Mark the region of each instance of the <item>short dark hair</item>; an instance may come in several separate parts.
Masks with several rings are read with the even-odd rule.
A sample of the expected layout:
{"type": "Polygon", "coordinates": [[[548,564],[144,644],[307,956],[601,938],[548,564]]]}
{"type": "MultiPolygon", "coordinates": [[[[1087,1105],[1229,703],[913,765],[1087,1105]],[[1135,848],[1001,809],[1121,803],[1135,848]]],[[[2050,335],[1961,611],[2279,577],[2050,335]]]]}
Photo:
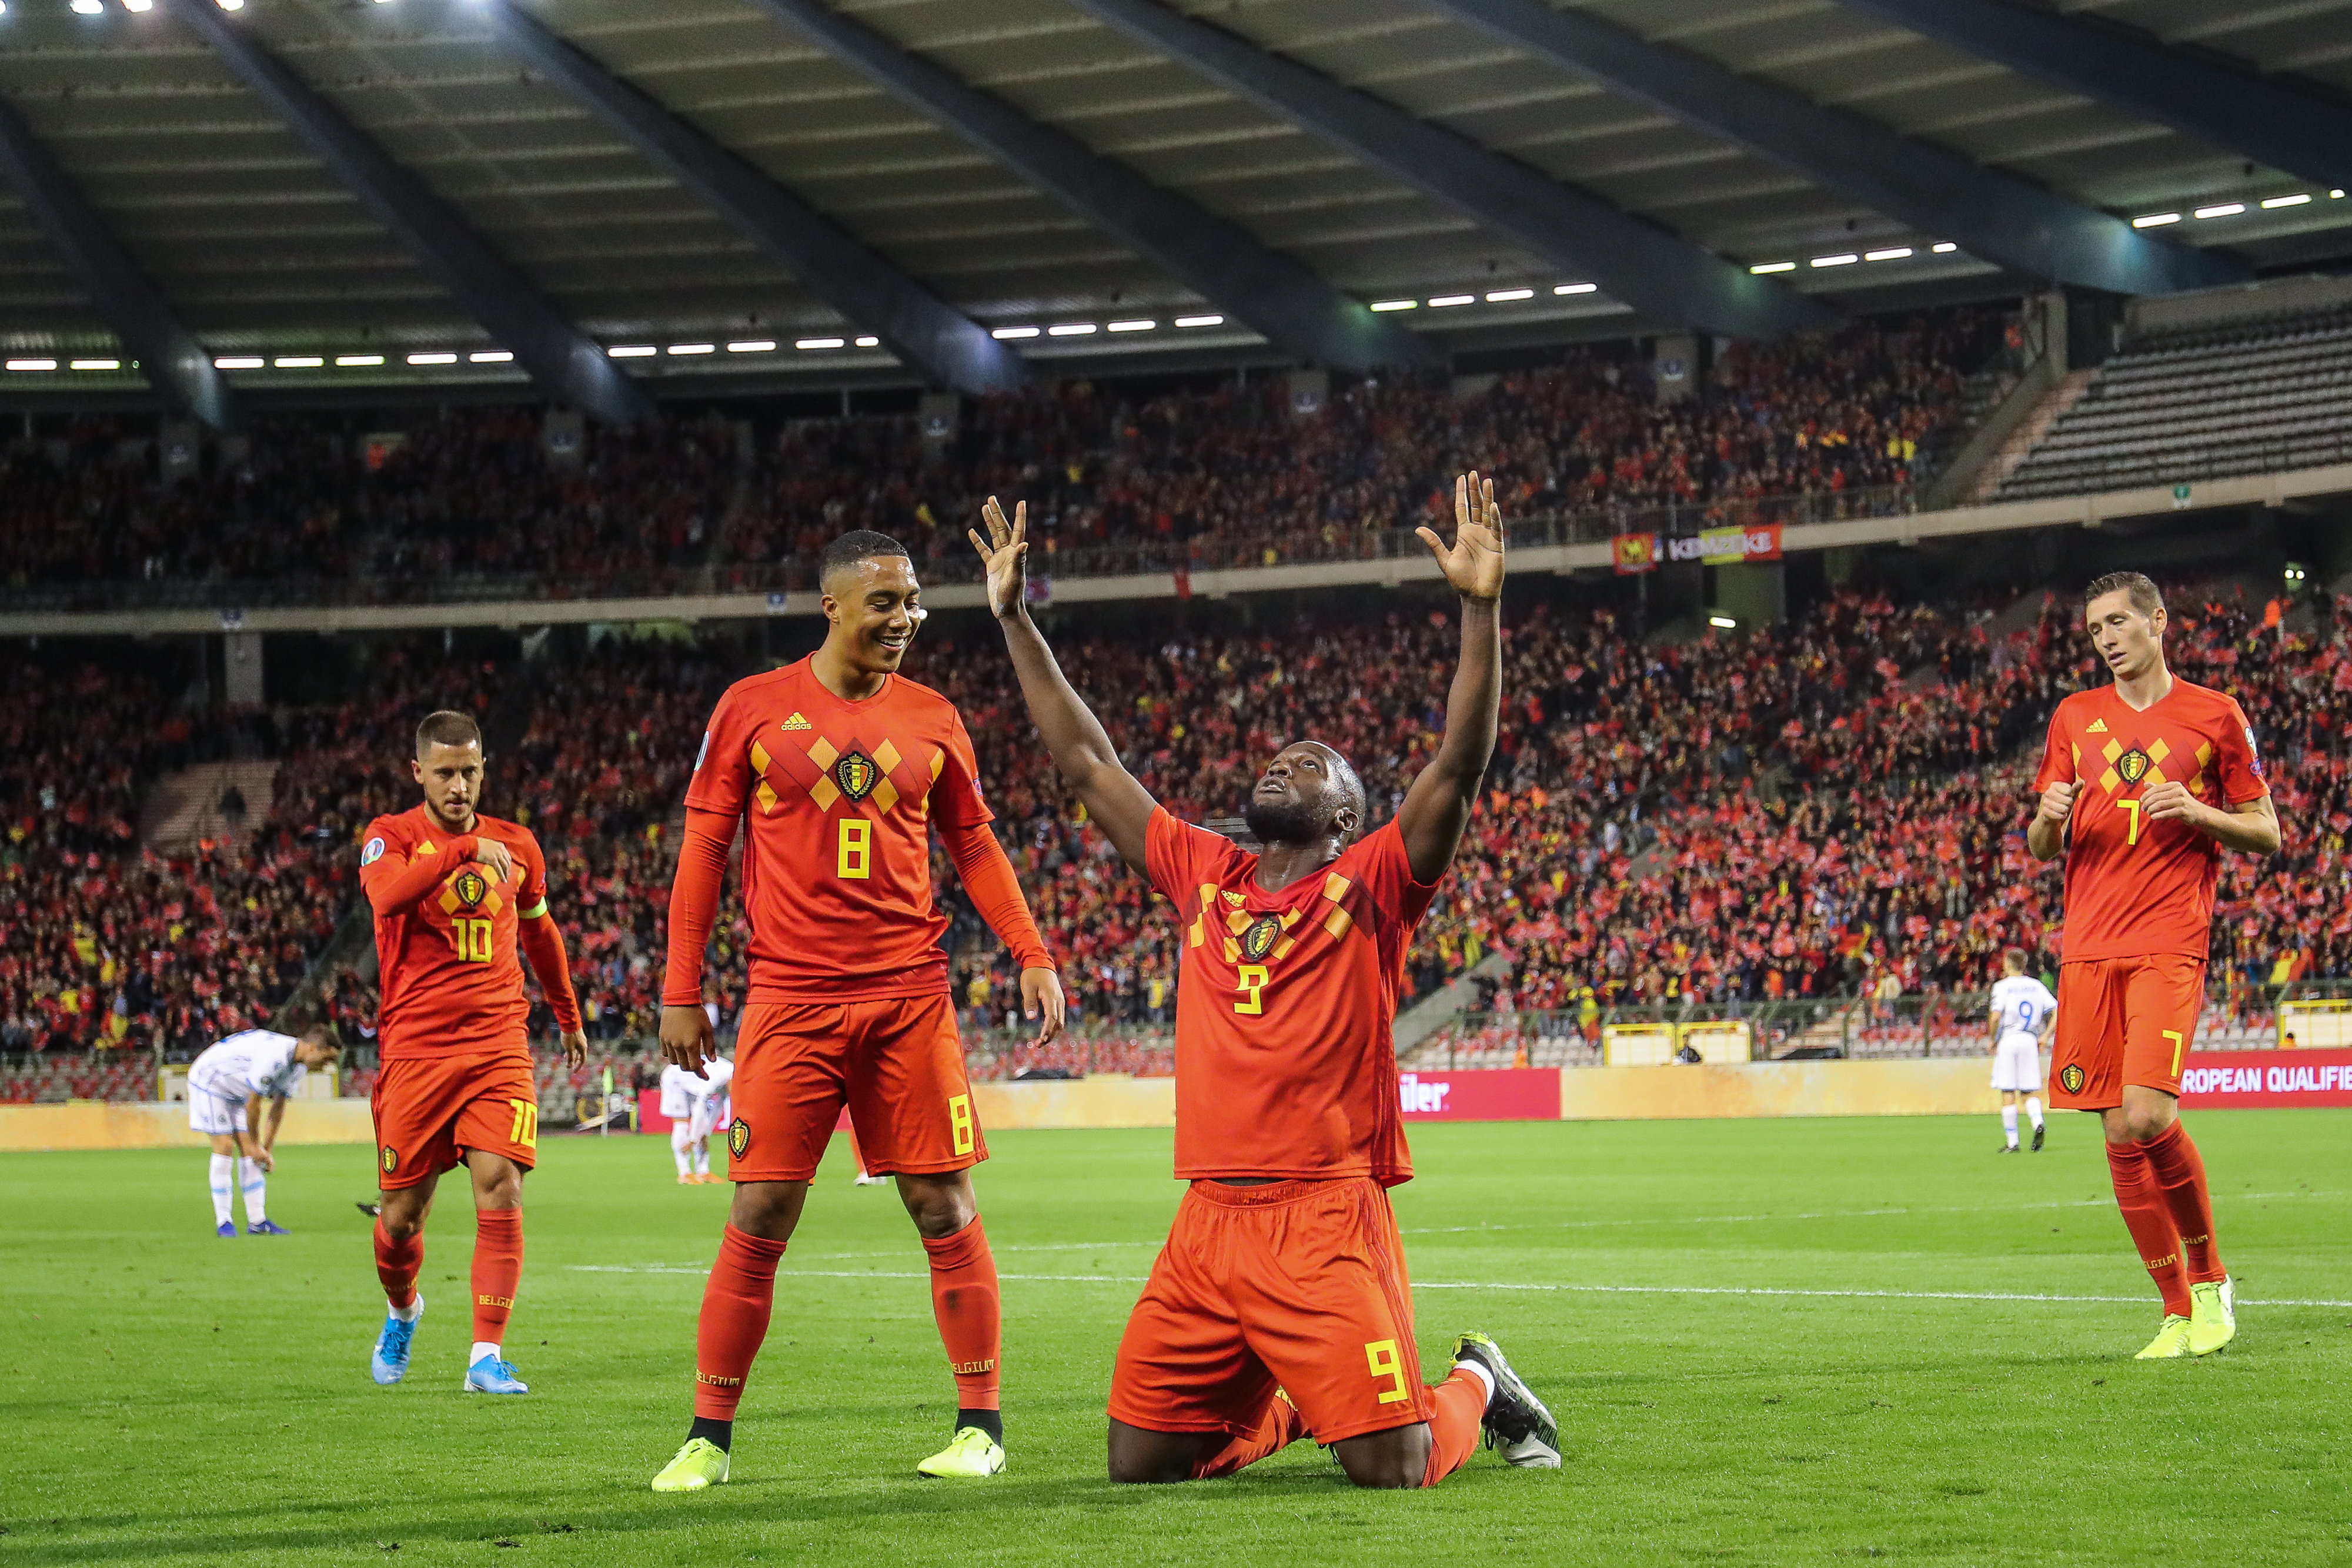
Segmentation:
{"type": "Polygon", "coordinates": [[[2084,591],[2084,606],[2086,612],[2091,603],[2110,593],[2120,591],[2127,593],[2132,609],[2145,616],[2151,616],[2165,607],[2158,586],[2147,575],[2134,571],[2117,571],[2105,574],[2094,580],[2084,591]]]}
{"type": "Polygon", "coordinates": [[[1342,806],[1353,806],[1358,818],[1358,831],[1360,835],[1366,830],[1369,809],[1368,794],[1358,774],[1346,756],[1327,743],[1313,740],[1312,744],[1328,754],[1334,765],[1331,770],[1332,779],[1343,793],[1342,806]]]}
{"type": "Polygon", "coordinates": [[[2014,946],[2004,950],[2001,956],[2002,962],[2005,968],[2022,972],[2026,966],[2027,958],[2023,951],[2014,946]]]}
{"type": "Polygon", "coordinates": [[[877,531],[860,528],[843,534],[827,545],[820,559],[819,585],[830,579],[836,570],[873,559],[892,557],[912,560],[909,552],[895,539],[877,531]]]}
{"type": "Polygon", "coordinates": [[[453,710],[440,710],[430,714],[420,723],[415,733],[415,753],[421,759],[430,745],[436,744],[462,747],[470,744],[480,746],[482,737],[479,725],[471,716],[453,710]]]}

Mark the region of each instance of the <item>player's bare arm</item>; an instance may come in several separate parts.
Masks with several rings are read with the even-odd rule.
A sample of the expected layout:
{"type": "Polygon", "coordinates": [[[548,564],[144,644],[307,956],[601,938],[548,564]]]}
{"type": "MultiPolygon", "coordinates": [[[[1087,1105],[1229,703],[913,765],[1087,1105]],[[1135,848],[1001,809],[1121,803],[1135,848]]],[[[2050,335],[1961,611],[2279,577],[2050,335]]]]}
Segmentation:
{"type": "Polygon", "coordinates": [[[281,1125],[287,1104],[286,1098],[281,1095],[271,1097],[267,1122],[260,1134],[260,1145],[266,1155],[274,1148],[274,1142],[281,1125]]]}
{"type": "Polygon", "coordinates": [[[2037,861],[2049,862],[2064,851],[2066,829],[2080,786],[2079,780],[2056,782],[2042,793],[2034,817],[2028,827],[2027,841],[2029,852],[2037,861]]]}
{"type": "Polygon", "coordinates": [[[2143,810],[2150,821],[2177,821],[2215,840],[2225,848],[2264,857],[2278,852],[2282,841],[2281,829],[2272,797],[2265,794],[2229,810],[2200,801],[2180,781],[2168,781],[2148,789],[2143,797],[2143,810]]]}
{"type": "Polygon", "coordinates": [[[239,1141],[246,1157],[250,1158],[263,1172],[270,1172],[274,1167],[272,1157],[259,1132],[260,1108],[260,1096],[252,1096],[246,1102],[246,1124],[239,1133],[239,1141]]]}
{"type": "Polygon", "coordinates": [[[1506,573],[1504,531],[1491,481],[1474,472],[1456,477],[1456,533],[1450,547],[1429,527],[1416,529],[1461,600],[1461,655],[1449,695],[1445,731],[1437,751],[1409,789],[1397,823],[1415,877],[1431,883],[1451,863],[1493,753],[1497,730],[1500,690],[1499,598],[1506,573]]]}
{"type": "Polygon", "coordinates": [[[1026,541],[1025,503],[1019,503],[1010,522],[992,496],[982,507],[987,537],[973,529],[968,535],[986,567],[989,603],[1004,634],[1026,704],[1056,767],[1122,858],[1139,874],[1146,871],[1148,826],[1158,803],[1123,767],[1105,729],[1063,675],[1050,647],[1029,617],[1024,601],[1026,541]]]}

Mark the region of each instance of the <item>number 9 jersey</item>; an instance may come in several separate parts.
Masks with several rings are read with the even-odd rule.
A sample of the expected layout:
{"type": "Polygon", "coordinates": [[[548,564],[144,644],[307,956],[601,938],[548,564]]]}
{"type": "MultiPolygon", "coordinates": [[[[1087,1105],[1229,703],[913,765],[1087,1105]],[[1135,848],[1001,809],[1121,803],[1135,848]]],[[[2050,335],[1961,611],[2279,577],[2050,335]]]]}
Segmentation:
{"type": "Polygon", "coordinates": [[[945,994],[949,983],[940,939],[950,923],[932,902],[929,826],[982,825],[993,818],[979,789],[975,751],[950,700],[911,680],[892,674],[875,696],[853,703],[834,695],[803,661],[730,685],[713,710],[686,805],[747,821],[742,901],[750,919],[750,1001],[830,1003],[945,994]]]}

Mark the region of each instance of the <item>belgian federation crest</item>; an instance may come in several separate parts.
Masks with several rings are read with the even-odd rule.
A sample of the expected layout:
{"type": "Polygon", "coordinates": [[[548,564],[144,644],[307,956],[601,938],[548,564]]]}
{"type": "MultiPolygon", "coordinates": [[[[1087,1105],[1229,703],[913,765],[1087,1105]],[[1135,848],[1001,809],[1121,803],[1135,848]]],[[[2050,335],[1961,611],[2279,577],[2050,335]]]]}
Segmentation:
{"type": "Polygon", "coordinates": [[[881,771],[873,759],[861,751],[852,750],[836,758],[831,770],[834,780],[844,795],[853,802],[861,802],[871,793],[880,779],[881,771]]]}
{"type": "Polygon", "coordinates": [[[1264,914],[1255,918],[1244,930],[1240,937],[1239,947],[1244,956],[1253,961],[1264,958],[1274,947],[1281,933],[1281,924],[1278,916],[1272,914],[1264,914]]]}
{"type": "Polygon", "coordinates": [[[2086,1081],[2086,1075],[2080,1063],[2068,1063],[2061,1071],[2059,1076],[2061,1084],[2070,1095],[2081,1092],[2086,1081]]]}
{"type": "Polygon", "coordinates": [[[395,1173],[400,1159],[396,1149],[389,1145],[381,1148],[380,1162],[383,1172],[387,1175],[395,1173]]]}
{"type": "Polygon", "coordinates": [[[2153,764],[2148,753],[2136,746],[2117,758],[2115,764],[2117,775],[2128,785],[2137,785],[2147,776],[2153,764]]]}
{"type": "Polygon", "coordinates": [[[460,872],[453,880],[452,890],[460,904],[470,910],[479,905],[488,892],[488,884],[485,877],[478,872],[469,868],[460,872]]]}
{"type": "Polygon", "coordinates": [[[751,1138],[751,1129],[747,1121],[739,1115],[731,1123],[728,1130],[727,1144],[730,1157],[737,1160],[742,1159],[746,1155],[751,1138]]]}

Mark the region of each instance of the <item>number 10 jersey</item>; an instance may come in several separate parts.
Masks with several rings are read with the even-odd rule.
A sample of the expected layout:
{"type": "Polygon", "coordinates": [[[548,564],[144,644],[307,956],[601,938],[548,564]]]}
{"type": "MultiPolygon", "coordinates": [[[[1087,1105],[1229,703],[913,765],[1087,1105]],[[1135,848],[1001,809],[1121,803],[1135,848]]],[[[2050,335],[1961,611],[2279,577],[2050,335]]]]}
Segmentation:
{"type": "Polygon", "coordinates": [[[750,924],[751,1002],[842,1002],[944,993],[948,967],[939,941],[950,923],[932,902],[929,827],[935,817],[944,827],[993,820],[981,791],[971,738],[950,701],[937,692],[894,674],[875,696],[853,703],[831,694],[803,660],[730,685],[714,709],[686,799],[688,808],[741,819],[746,825],[742,895],[750,924]]]}

